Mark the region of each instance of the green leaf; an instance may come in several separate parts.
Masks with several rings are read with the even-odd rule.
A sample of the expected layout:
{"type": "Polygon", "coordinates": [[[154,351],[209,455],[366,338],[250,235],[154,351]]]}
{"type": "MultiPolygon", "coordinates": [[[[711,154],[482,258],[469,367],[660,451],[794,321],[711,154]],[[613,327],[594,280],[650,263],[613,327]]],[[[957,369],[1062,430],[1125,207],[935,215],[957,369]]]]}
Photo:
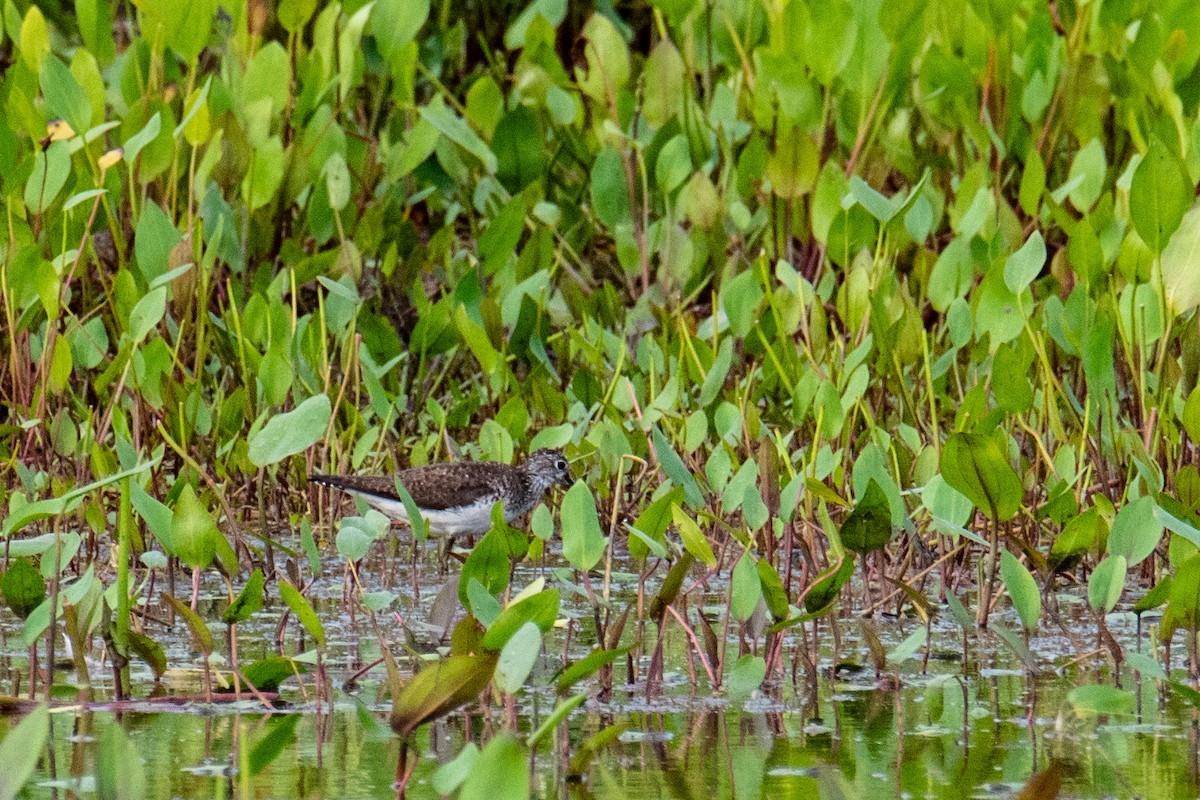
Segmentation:
{"type": "Polygon", "coordinates": [[[137,483],[130,483],[130,499],[133,504],[133,510],[138,512],[138,516],[143,518],[151,533],[166,552],[173,555],[175,550],[170,541],[170,509],[155,498],[137,483]]]}
{"type": "Polygon", "coordinates": [[[681,487],[676,486],[646,507],[632,524],[628,544],[630,555],[638,559],[645,559],[651,552],[651,543],[659,545],[659,551],[654,554],[659,557],[666,556],[663,547],[666,543],[665,533],[672,521],[672,507],[683,500],[684,493],[681,487]],[[644,539],[634,534],[639,532],[644,539]]]}
{"type": "MultiPolygon", "coordinates": [[[[748,336],[758,319],[760,305],[764,297],[764,293],[755,269],[751,268],[742,272],[723,285],[721,295],[722,305],[730,322],[730,327],[734,334],[740,337],[748,336]]],[[[732,340],[728,337],[722,341],[722,348],[732,345],[732,340]]],[[[709,397],[709,403],[715,398],[709,397]]],[[[722,384],[725,376],[721,375],[722,384]]]]}
{"type": "Polygon", "coordinates": [[[584,702],[589,696],[589,692],[582,692],[559,702],[554,709],[528,737],[526,741],[526,746],[531,748],[535,747],[565,719],[570,715],[572,711],[584,702]]]}
{"type": "Polygon", "coordinates": [[[509,733],[501,733],[490,740],[475,759],[458,795],[459,800],[525,800],[530,796],[530,773],[528,766],[529,757],[524,747],[509,733]]]}
{"type": "Polygon", "coordinates": [[[883,548],[891,538],[893,531],[891,510],[886,494],[874,478],[871,478],[862,498],[843,522],[840,528],[840,537],[843,544],[847,549],[860,554],[864,554],[883,548]]]}
{"type": "Polygon", "coordinates": [[[131,630],[127,632],[129,649],[151,668],[156,680],[160,678],[166,672],[168,664],[165,652],[160,644],[149,637],[136,631],[131,630]]]}
{"type": "Polygon", "coordinates": [[[335,538],[335,547],[339,556],[350,562],[356,562],[364,558],[375,539],[364,526],[359,524],[360,517],[343,517],[338,523],[338,532],[335,538]]]}
{"type": "Polygon", "coordinates": [[[26,183],[24,197],[25,204],[33,213],[42,213],[52,204],[65,185],[70,173],[71,160],[67,142],[58,140],[44,150],[39,149],[35,154],[33,170],[26,183]]]}
{"type": "Polygon", "coordinates": [[[75,509],[84,497],[99,488],[143,472],[156,465],[157,461],[145,461],[137,464],[129,469],[108,475],[84,486],[73,489],[60,496],[23,504],[19,506],[15,502],[21,493],[15,493],[10,496],[10,512],[0,528],[0,538],[9,538],[12,534],[37,521],[66,513],[75,509]]]}
{"type": "Polygon", "coordinates": [[[286,580],[281,580],[279,584],[280,596],[288,606],[313,639],[319,649],[324,649],[326,645],[326,638],[324,628],[317,614],[310,601],[294,586],[286,580]]]}
{"type": "Polygon", "coordinates": [[[727,696],[732,699],[743,699],[749,696],[760,687],[766,675],[766,664],[762,657],[748,654],[742,656],[733,664],[726,678],[725,687],[727,696]]]}
{"type": "Polygon", "coordinates": [[[423,723],[439,717],[463,704],[474,700],[491,680],[498,658],[497,653],[483,653],[475,655],[455,655],[441,660],[425,668],[409,681],[395,698],[390,718],[391,727],[401,736],[408,737],[423,723]]]}
{"type": "Polygon", "coordinates": [[[941,459],[941,474],[950,486],[967,497],[990,518],[1005,521],[1012,519],[1020,508],[1023,494],[1023,488],[1020,479],[994,438],[984,435],[959,432],[951,435],[943,447],[941,459]]]}
{"type": "Polygon", "coordinates": [[[1103,188],[1107,169],[1106,157],[1103,145],[1099,138],[1093,138],[1077,152],[1071,164],[1068,176],[1068,184],[1075,184],[1068,194],[1073,206],[1081,212],[1087,212],[1098,199],[1103,188]]]}
{"type": "Polygon", "coordinates": [[[1167,614],[1177,620],[1177,623],[1194,630],[1200,623],[1200,553],[1192,556],[1178,566],[1171,580],[1167,614]]]}
{"type": "Polygon", "coordinates": [[[1163,535],[1163,526],[1158,520],[1155,514],[1156,504],[1154,498],[1148,495],[1122,506],[1113,521],[1106,548],[1110,554],[1124,556],[1128,567],[1133,567],[1140,563],[1154,551],[1163,535]]]}
{"type": "Polygon", "coordinates": [[[685,552],[672,566],[653,600],[650,607],[650,618],[659,619],[665,612],[667,607],[675,601],[682,587],[683,580],[695,561],[695,557],[690,552],[685,552]]]}
{"type": "Polygon", "coordinates": [[[1111,555],[1099,563],[1089,578],[1088,585],[1088,600],[1092,608],[1103,613],[1110,613],[1115,606],[1124,590],[1128,563],[1123,555],[1111,555]]]}
{"type": "Polygon", "coordinates": [[[929,630],[924,625],[913,630],[909,635],[886,654],[887,662],[894,665],[899,665],[913,657],[927,643],[929,630]]]}
{"type": "Polygon", "coordinates": [[[1189,394],[1183,408],[1182,421],[1183,427],[1188,436],[1193,442],[1200,441],[1200,383],[1189,394]]]}
{"type": "Polygon", "coordinates": [[[162,120],[160,112],[156,112],[142,129],[128,138],[123,145],[123,160],[128,164],[133,165],[141,151],[161,133],[162,120]]]}
{"type": "Polygon", "coordinates": [[[1132,609],[1135,614],[1141,614],[1165,604],[1169,598],[1173,579],[1168,575],[1158,582],[1140,599],[1134,605],[1132,609]]]}
{"type": "Polygon", "coordinates": [[[542,631],[535,622],[526,622],[508,639],[500,652],[493,678],[496,688],[503,692],[514,693],[524,685],[540,653],[542,642],[542,631]]]}
{"type": "Polygon", "coordinates": [[[26,619],[35,608],[41,604],[46,597],[45,581],[39,570],[28,559],[20,558],[12,561],[0,580],[0,588],[5,602],[13,613],[21,619],[26,619]]]}
{"type": "Polygon", "coordinates": [[[1194,188],[1184,164],[1157,136],[1151,136],[1148,149],[1139,162],[1134,172],[1129,192],[1129,212],[1135,231],[1154,253],[1161,253],[1179,226],[1194,197],[1194,188]]]}
{"type": "MultiPolygon", "coordinates": [[[[241,184],[241,198],[251,213],[267,205],[274,197],[282,182],[284,174],[284,162],[285,154],[282,140],[277,136],[271,136],[253,148],[250,155],[250,167],[241,184]]],[[[264,112],[270,111],[266,106],[268,100],[264,99],[259,103],[264,112]]]]}
{"type": "Polygon", "coordinates": [[[412,42],[428,18],[430,10],[429,0],[376,0],[371,10],[366,30],[375,37],[381,55],[391,63],[399,50],[412,42]]]}
{"type": "Polygon", "coordinates": [[[82,133],[90,127],[92,107],[85,91],[65,64],[52,54],[47,54],[42,60],[39,78],[45,100],[45,110],[51,116],[65,120],[76,133],[82,133]]]}
{"type": "Polygon", "coordinates": [[[261,569],[255,568],[242,590],[229,605],[222,615],[222,621],[227,625],[237,624],[245,621],[262,607],[264,596],[264,577],[261,569]]]}
{"type": "Polygon", "coordinates": [[[658,428],[654,428],[651,434],[651,438],[656,457],[667,476],[676,486],[680,486],[684,489],[686,504],[693,509],[703,508],[704,498],[699,486],[693,475],[658,428]]]}
{"type": "Polygon", "coordinates": [[[1162,252],[1161,261],[1161,274],[1168,308],[1174,316],[1181,316],[1190,310],[1200,306],[1200,223],[1200,207],[1195,207],[1186,213],[1180,225],[1162,252]]]}
{"type": "Polygon", "coordinates": [[[1046,172],[1044,162],[1037,150],[1031,147],[1031,151],[1025,163],[1019,188],[1019,203],[1023,211],[1032,218],[1038,214],[1046,185],[1046,172]]]}
{"type": "Polygon", "coordinates": [[[269,731],[255,742],[249,753],[250,775],[257,775],[268,766],[286,749],[292,746],[296,740],[296,728],[303,715],[295,713],[272,717],[268,723],[269,731]]]}
{"type": "Polygon", "coordinates": [[[536,593],[505,608],[491,624],[483,638],[482,645],[489,650],[500,651],[520,628],[532,622],[543,633],[550,632],[557,618],[560,602],[560,593],[558,589],[548,589],[536,593]]]}
{"type": "Polygon", "coordinates": [[[1002,580],[1026,630],[1033,631],[1037,629],[1041,613],[1041,597],[1035,580],[1027,568],[1008,550],[1004,550],[1001,555],[1000,571],[1002,580]]]}
{"type": "Polygon", "coordinates": [[[115,58],[115,43],[113,33],[113,15],[112,4],[106,0],[76,0],[74,7],[80,33],[86,48],[97,60],[102,65],[108,65],[115,58]]]}
{"type": "Polygon", "coordinates": [[[717,559],[709,543],[697,523],[682,509],[677,505],[672,505],[672,518],[683,542],[685,550],[710,568],[715,567],[717,563],[717,559]]]}
{"type": "Polygon", "coordinates": [[[210,630],[207,625],[189,605],[170,594],[164,592],[163,599],[174,609],[175,613],[182,617],[187,625],[192,638],[192,642],[196,649],[207,655],[213,652],[215,645],[214,639],[210,630]]]}
{"type": "Polygon", "coordinates": [[[1080,715],[1099,715],[1127,714],[1133,711],[1136,699],[1132,692],[1107,685],[1087,685],[1074,688],[1067,694],[1067,700],[1080,715]]]}
{"type": "Polygon", "coordinates": [[[1052,545],[1048,559],[1049,566],[1056,571],[1069,567],[1090,550],[1098,549],[1101,539],[1107,533],[1105,524],[1096,508],[1092,507],[1074,517],[1068,521],[1052,545]]]}
{"type": "Polygon", "coordinates": [[[430,105],[420,108],[420,116],[431,124],[444,136],[477,158],[482,164],[487,174],[494,174],[498,168],[497,158],[490,148],[474,131],[467,122],[447,108],[441,98],[437,97],[430,105]]]}
{"type": "Polygon", "coordinates": [[[790,610],[785,586],[776,570],[766,558],[759,558],[756,567],[761,587],[762,594],[768,609],[774,621],[778,622],[787,618],[790,610]]]}
{"type": "Polygon", "coordinates": [[[267,692],[276,692],[283,681],[306,671],[306,665],[294,659],[282,656],[269,656],[242,668],[242,677],[260,691],[267,692]]]}
{"type": "Polygon", "coordinates": [[[0,800],[14,800],[33,775],[39,761],[43,757],[50,732],[49,709],[44,705],[39,705],[8,731],[0,745],[0,763],[4,764],[4,778],[0,783],[0,800]]]}
{"type": "Polygon", "coordinates": [[[612,148],[599,151],[592,163],[590,186],[592,208],[600,221],[611,230],[615,229],[619,224],[631,224],[630,202],[625,172],[620,154],[612,148]]]}
{"type": "Polygon", "coordinates": [[[215,556],[217,546],[216,539],[221,536],[213,519],[206,508],[202,505],[190,484],[185,484],[173,511],[171,526],[171,539],[177,556],[190,567],[204,569],[210,564],[215,556]]]}
{"type": "MultiPolygon", "coordinates": [[[[776,196],[788,200],[794,200],[812,191],[820,166],[820,153],[811,135],[802,126],[787,126],[780,130],[775,147],[768,157],[766,168],[766,175],[776,196]]],[[[862,181],[855,176],[852,180],[862,181]]]]}
{"type": "Polygon", "coordinates": [[[301,452],[322,439],[331,415],[331,404],[327,395],[319,394],[308,398],[292,411],[272,416],[264,427],[250,437],[248,456],[255,466],[261,467],[276,463],[288,457],[301,452]]]}
{"type": "Polygon", "coordinates": [[[557,28],[565,17],[567,9],[567,0],[533,0],[524,10],[513,19],[504,35],[504,45],[510,50],[517,50],[525,47],[526,35],[530,24],[539,17],[547,22],[551,28],[557,28]]]}
{"type": "Polygon", "coordinates": [[[563,555],[573,567],[584,571],[592,569],[603,556],[609,540],[602,533],[594,498],[589,487],[583,480],[577,480],[567,492],[562,502],[561,515],[563,546],[563,555]]]}
{"type": "Polygon", "coordinates": [[[629,651],[630,647],[623,647],[609,650],[599,649],[593,651],[583,658],[571,664],[562,672],[557,684],[558,691],[562,693],[578,682],[593,675],[604,666],[611,663],[629,651]]]}
{"type": "Polygon", "coordinates": [[[96,797],[100,800],[138,800],[146,796],[146,776],[141,753],[119,722],[114,721],[106,725],[101,733],[96,760],[96,797]]]}
{"type": "Polygon", "coordinates": [[[856,174],[850,178],[849,187],[849,192],[856,202],[882,224],[886,225],[896,213],[897,205],[893,202],[893,198],[889,198],[877,191],[856,174]]]}
{"type": "Polygon", "coordinates": [[[304,27],[315,12],[318,0],[281,0],[277,9],[277,18],[281,26],[289,33],[297,33],[304,27]]]}
{"type": "Polygon", "coordinates": [[[1004,271],[1005,283],[1014,294],[1021,294],[1045,267],[1047,255],[1044,239],[1039,231],[1035,230],[1021,247],[1006,260],[1004,271]]]}
{"type": "Polygon", "coordinates": [[[740,621],[746,621],[752,616],[762,597],[762,587],[754,559],[747,550],[738,561],[733,570],[731,582],[731,614],[740,621]]]}
{"type": "Polygon", "coordinates": [[[833,603],[841,589],[852,577],[855,561],[852,556],[848,556],[835,566],[818,576],[804,596],[804,603],[806,611],[814,614],[827,608],[833,603]]]}
{"type": "Polygon", "coordinates": [[[507,585],[510,571],[510,561],[508,548],[503,539],[503,534],[496,530],[491,530],[471,551],[463,565],[459,585],[459,599],[465,609],[473,610],[468,591],[472,579],[476,580],[493,598],[501,593],[507,585]]]}
{"type": "Polygon", "coordinates": [[[475,763],[480,752],[477,744],[467,741],[458,755],[448,762],[444,763],[435,770],[430,782],[433,789],[439,794],[445,796],[453,794],[462,784],[469,774],[475,763]]]}
{"type": "Polygon", "coordinates": [[[129,331],[131,341],[136,345],[144,341],[151,331],[155,330],[165,315],[166,305],[166,288],[160,287],[149,292],[140,298],[131,311],[129,318],[129,331]]]}

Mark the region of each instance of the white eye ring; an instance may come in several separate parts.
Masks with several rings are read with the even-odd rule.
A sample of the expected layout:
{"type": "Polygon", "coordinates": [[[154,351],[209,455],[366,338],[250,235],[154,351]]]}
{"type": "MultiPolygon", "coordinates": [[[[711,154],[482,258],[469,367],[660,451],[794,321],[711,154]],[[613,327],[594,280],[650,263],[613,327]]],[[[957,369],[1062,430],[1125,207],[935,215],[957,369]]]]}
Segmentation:
{"type": "Polygon", "coordinates": [[[555,464],[555,468],[559,470],[566,470],[568,465],[566,461],[562,459],[558,459],[555,464]]]}

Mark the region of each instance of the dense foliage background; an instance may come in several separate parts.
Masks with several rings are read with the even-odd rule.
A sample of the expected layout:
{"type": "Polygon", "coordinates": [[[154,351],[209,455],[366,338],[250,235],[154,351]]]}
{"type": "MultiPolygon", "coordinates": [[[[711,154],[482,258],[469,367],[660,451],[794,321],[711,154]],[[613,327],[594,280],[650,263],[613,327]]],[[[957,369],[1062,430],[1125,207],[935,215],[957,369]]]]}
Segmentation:
{"type": "MultiPolygon", "coordinates": [[[[1032,628],[1055,571],[1095,565],[1088,601],[1101,613],[1118,603],[1126,582],[1147,589],[1169,573],[1199,576],[1200,440],[1200,212],[1192,207],[1200,166],[1200,4],[1193,2],[666,0],[612,4],[281,0],[156,0],[23,3],[0,6],[0,185],[5,209],[0,240],[0,460],[8,535],[49,517],[94,544],[134,511],[141,522],[123,554],[156,547],[195,567],[234,547],[244,555],[318,514],[317,493],[301,489],[309,471],[372,472],[461,456],[506,460],[539,446],[565,446],[595,497],[569,496],[563,510],[564,558],[586,572],[614,541],[634,556],[736,563],[731,611],[745,622],[764,598],[776,623],[791,619],[822,569],[841,578],[844,549],[882,552],[874,567],[902,581],[940,558],[947,572],[913,594],[981,583],[977,617],[986,622],[996,572],[1032,628]],[[92,481],[126,481],[123,492],[92,490],[92,481]]],[[[1195,627],[1195,597],[1179,591],[1172,623],[1195,627]]],[[[533,517],[539,539],[554,530],[548,514],[533,517]]]]}

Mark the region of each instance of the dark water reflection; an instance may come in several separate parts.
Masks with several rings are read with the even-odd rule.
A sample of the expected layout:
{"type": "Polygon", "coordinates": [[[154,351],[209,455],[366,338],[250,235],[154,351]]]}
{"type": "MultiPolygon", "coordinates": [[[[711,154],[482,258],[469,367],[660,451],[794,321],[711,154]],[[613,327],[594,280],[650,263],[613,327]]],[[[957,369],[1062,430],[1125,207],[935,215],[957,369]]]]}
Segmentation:
{"type": "MultiPolygon", "coordinates": [[[[1032,773],[1057,763],[1063,770],[1063,798],[1196,798],[1198,737],[1194,711],[1173,694],[1160,697],[1156,682],[1124,672],[1122,685],[1138,690],[1139,710],[1123,717],[1079,718],[1064,699],[1075,685],[1112,681],[1101,660],[1076,660],[1080,645],[1051,630],[1029,643],[1042,669],[1031,677],[992,633],[973,634],[964,670],[961,632],[949,623],[935,622],[930,675],[922,675],[919,658],[878,683],[871,669],[830,676],[834,660],[825,643],[814,705],[803,672],[738,701],[689,690],[686,640],[676,625],[667,631],[665,693],[647,700],[644,684],[625,685],[626,669],[617,669],[613,700],[603,704],[591,698],[543,745],[530,765],[531,783],[537,796],[588,798],[1013,798],[1032,773]],[[587,738],[614,724],[627,725],[619,740],[598,753],[579,781],[568,777],[568,765],[587,738]]],[[[284,692],[300,716],[294,743],[257,775],[248,773],[248,751],[282,719],[247,702],[234,706],[170,706],[142,703],[124,711],[62,709],[53,715],[53,743],[25,797],[86,798],[94,796],[97,733],[116,720],[125,728],[146,768],[149,798],[393,798],[401,745],[379,722],[387,709],[377,673],[372,673],[350,694],[336,690],[334,711],[318,716],[290,681],[284,692]]],[[[409,797],[435,797],[436,770],[458,754],[466,740],[482,743],[511,724],[505,709],[493,708],[484,713],[458,714],[420,730],[412,750],[419,758],[409,786],[409,797]]],[[[322,590],[331,643],[330,664],[334,687],[377,654],[371,636],[338,614],[339,578],[327,578],[322,590]]],[[[0,611],[0,692],[9,694],[13,672],[29,671],[16,620],[0,611]]],[[[270,654],[279,610],[268,605],[241,633],[243,661],[270,654]]],[[[540,688],[523,693],[516,715],[518,736],[534,730],[555,706],[553,691],[540,688]]],[[[531,684],[548,687],[561,661],[562,634],[550,638],[531,684]]],[[[838,662],[870,663],[869,649],[856,638],[857,622],[846,618],[838,662]]],[[[169,634],[158,631],[173,666],[193,663],[183,628],[169,634]]],[[[915,621],[877,620],[875,624],[886,647],[892,647],[915,629],[915,621]]],[[[429,585],[416,605],[408,594],[399,602],[408,621],[425,619],[437,585],[429,585]]],[[[1108,624],[1126,647],[1137,648],[1129,618],[1114,614],[1108,624]]],[[[148,672],[138,673],[136,696],[148,694],[148,672]]],[[[1083,641],[1094,641],[1084,620],[1073,632],[1083,641]]],[[[394,617],[387,634],[397,641],[405,634],[394,617]]],[[[587,619],[586,609],[567,606],[563,613],[587,619]]],[[[0,716],[0,736],[17,721],[0,716]]],[[[204,614],[208,619],[219,617],[219,603],[204,614]]],[[[587,645],[580,625],[575,645],[587,645]]],[[[1182,679],[1185,671],[1178,663],[1173,678],[1182,679]]]]}

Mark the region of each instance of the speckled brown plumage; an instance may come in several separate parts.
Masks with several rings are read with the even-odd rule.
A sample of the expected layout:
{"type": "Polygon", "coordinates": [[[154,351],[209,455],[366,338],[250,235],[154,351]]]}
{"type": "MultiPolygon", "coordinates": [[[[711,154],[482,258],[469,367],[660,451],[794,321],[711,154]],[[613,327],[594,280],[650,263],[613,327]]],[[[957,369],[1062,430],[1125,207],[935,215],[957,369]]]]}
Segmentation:
{"type": "Polygon", "coordinates": [[[394,519],[408,521],[395,485],[397,478],[403,484],[434,533],[483,533],[490,527],[490,510],[497,500],[503,502],[506,520],[511,522],[532,510],[547,489],[555,483],[570,485],[571,479],[566,459],[561,451],[544,449],[535,452],[524,462],[514,465],[486,461],[442,463],[401,470],[393,476],[359,476],[311,475],[309,481],[337,488],[364,499],[367,503],[394,519]]]}

